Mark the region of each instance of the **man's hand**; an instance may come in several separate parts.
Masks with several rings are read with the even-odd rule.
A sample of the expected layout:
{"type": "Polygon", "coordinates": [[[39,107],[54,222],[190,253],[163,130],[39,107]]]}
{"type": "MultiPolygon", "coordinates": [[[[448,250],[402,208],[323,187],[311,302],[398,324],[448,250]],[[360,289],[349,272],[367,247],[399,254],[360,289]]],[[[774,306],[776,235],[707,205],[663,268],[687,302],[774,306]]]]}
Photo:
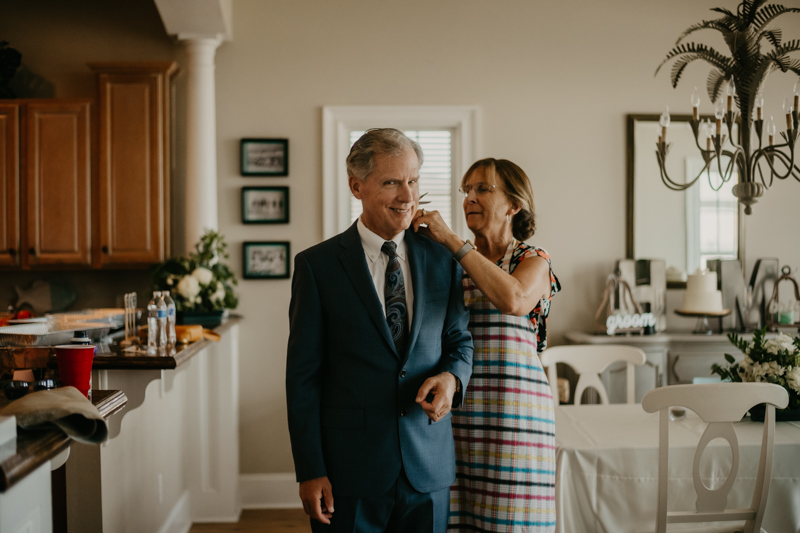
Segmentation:
{"type": "Polygon", "coordinates": [[[433,422],[438,422],[451,410],[453,398],[456,387],[456,378],[451,372],[444,372],[426,380],[419,390],[415,401],[420,404],[424,411],[433,422]],[[433,401],[429,402],[425,400],[430,393],[434,395],[433,401]]]}
{"type": "Polygon", "coordinates": [[[334,501],[332,493],[331,485],[327,476],[304,481],[300,484],[299,493],[305,513],[315,520],[325,524],[330,524],[330,519],[334,511],[334,501]]]}

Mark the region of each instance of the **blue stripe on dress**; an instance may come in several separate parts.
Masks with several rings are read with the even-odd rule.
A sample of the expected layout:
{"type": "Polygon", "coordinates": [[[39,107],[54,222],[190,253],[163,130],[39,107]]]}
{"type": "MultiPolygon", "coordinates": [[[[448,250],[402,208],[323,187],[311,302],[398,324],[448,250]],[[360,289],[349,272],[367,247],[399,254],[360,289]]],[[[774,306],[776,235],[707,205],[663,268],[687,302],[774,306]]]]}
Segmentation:
{"type": "Polygon", "coordinates": [[[545,372],[541,366],[534,366],[518,363],[508,361],[494,360],[473,360],[473,366],[485,366],[489,367],[493,366],[500,367],[516,367],[523,368],[540,372],[543,373],[545,372]]]}
{"type": "Polygon", "coordinates": [[[513,414],[505,413],[503,412],[497,413],[481,411],[473,411],[471,412],[465,412],[459,413],[459,416],[467,418],[511,418],[519,420],[524,420],[540,422],[555,425],[555,420],[551,419],[513,414]]]}
{"type": "Polygon", "coordinates": [[[532,469],[521,468],[514,466],[510,466],[483,464],[477,466],[468,461],[461,461],[457,460],[456,463],[458,466],[462,466],[480,470],[494,470],[504,472],[516,472],[540,474],[551,475],[556,476],[556,470],[532,469]]]}
{"type": "MultiPolygon", "coordinates": [[[[534,526],[556,526],[556,521],[537,521],[521,522],[517,520],[507,520],[494,517],[489,514],[476,514],[464,509],[457,512],[451,512],[450,516],[466,515],[486,523],[521,526],[521,525],[534,526]]],[[[457,525],[452,523],[451,522],[450,526],[457,525]]]]}

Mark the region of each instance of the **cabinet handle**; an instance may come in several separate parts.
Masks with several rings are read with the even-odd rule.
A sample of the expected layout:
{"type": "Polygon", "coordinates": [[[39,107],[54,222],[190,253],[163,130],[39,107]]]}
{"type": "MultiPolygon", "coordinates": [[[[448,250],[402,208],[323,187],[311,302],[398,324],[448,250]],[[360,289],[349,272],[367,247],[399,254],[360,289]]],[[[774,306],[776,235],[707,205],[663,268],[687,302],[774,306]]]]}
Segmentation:
{"type": "Polygon", "coordinates": [[[8,254],[13,257],[15,257],[17,252],[15,248],[9,248],[8,250],[8,254]]]}
{"type": "Polygon", "coordinates": [[[33,247],[32,246],[29,250],[29,254],[33,256],[36,256],[36,249],[33,247]]]}
{"type": "Polygon", "coordinates": [[[101,249],[102,253],[106,254],[110,253],[109,252],[108,246],[104,245],[101,249]]]}

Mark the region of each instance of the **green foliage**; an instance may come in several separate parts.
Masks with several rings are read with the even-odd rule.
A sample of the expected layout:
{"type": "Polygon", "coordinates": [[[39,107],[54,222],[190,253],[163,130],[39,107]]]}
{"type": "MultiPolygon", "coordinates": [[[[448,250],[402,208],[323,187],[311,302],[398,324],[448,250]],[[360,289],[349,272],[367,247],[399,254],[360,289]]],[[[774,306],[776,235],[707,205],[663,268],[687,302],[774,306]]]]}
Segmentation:
{"type": "Polygon", "coordinates": [[[758,382],[773,383],[785,388],[789,394],[789,409],[800,409],[800,337],[791,338],[785,335],[780,335],[773,339],[766,339],[766,327],[754,332],[751,343],[734,333],[728,335],[729,341],[745,355],[744,361],[737,363],[735,357],[729,354],[725,354],[725,358],[728,364],[724,366],[713,364],[711,368],[713,374],[719,375],[721,379],[736,382],[758,382]]]}
{"type": "Polygon", "coordinates": [[[238,283],[232,270],[221,260],[229,258],[223,236],[213,231],[207,231],[195,246],[195,251],[184,257],[174,257],[154,266],[152,270],[153,290],[169,290],[178,311],[216,311],[237,308],[238,298],[234,288],[238,283]]]}

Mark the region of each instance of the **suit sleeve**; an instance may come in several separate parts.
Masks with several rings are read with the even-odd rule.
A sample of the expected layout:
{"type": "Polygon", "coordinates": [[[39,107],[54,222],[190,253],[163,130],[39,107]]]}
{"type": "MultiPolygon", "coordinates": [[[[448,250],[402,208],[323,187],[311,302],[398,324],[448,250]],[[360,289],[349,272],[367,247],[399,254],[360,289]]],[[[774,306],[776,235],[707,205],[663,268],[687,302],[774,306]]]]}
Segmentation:
{"type": "Polygon", "coordinates": [[[469,313],[464,303],[462,283],[462,268],[457,262],[449,260],[452,265],[450,274],[451,280],[447,312],[442,335],[442,359],[440,365],[440,370],[450,372],[456,376],[461,382],[462,388],[461,393],[456,395],[453,400],[453,408],[460,406],[468,385],[472,370],[473,350],[474,352],[472,336],[468,330],[469,313]]]}
{"type": "Polygon", "coordinates": [[[286,379],[287,410],[292,452],[294,458],[297,482],[301,482],[327,475],[322,449],[320,418],[321,402],[321,374],[324,356],[323,312],[316,282],[308,261],[301,253],[295,257],[295,268],[292,283],[292,295],[290,307],[290,331],[287,354],[286,379]]]}

